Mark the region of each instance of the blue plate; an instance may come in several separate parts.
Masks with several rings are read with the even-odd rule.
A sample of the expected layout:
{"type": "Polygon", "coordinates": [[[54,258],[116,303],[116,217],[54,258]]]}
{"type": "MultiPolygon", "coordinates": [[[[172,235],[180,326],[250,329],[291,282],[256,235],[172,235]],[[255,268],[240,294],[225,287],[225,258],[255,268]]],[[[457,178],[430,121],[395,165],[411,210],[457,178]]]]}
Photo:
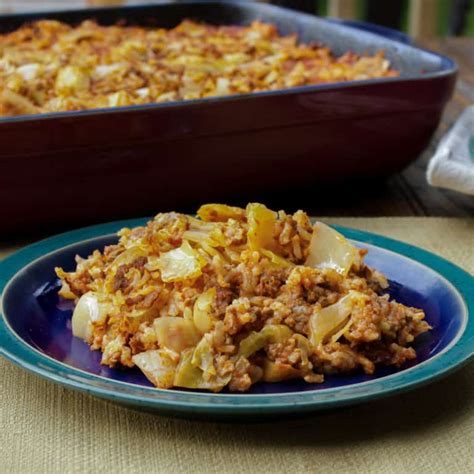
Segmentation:
{"type": "Polygon", "coordinates": [[[440,257],[407,244],[365,232],[340,227],[336,228],[359,246],[369,248],[367,262],[387,275],[390,281],[390,295],[407,305],[423,308],[433,329],[416,340],[417,359],[400,370],[380,367],[373,376],[358,373],[342,376],[327,376],[324,384],[307,384],[302,381],[256,384],[247,394],[194,392],[183,390],[160,390],[152,386],[138,369],[112,369],[100,365],[100,353],[92,351],[82,340],[72,337],[70,323],[72,304],[59,300],[57,293],[59,286],[54,273],[54,266],[61,266],[67,270],[74,269],[74,255],[86,256],[94,250],[116,241],[115,232],[121,228],[142,225],[146,220],[141,219],[104,224],[70,232],[47,239],[25,248],[0,263],[0,287],[2,293],[2,316],[0,320],[0,353],[29,371],[68,387],[135,408],[173,415],[212,418],[236,418],[300,413],[362,402],[408,390],[435,380],[467,362],[474,355],[474,280],[471,275],[440,257]]]}

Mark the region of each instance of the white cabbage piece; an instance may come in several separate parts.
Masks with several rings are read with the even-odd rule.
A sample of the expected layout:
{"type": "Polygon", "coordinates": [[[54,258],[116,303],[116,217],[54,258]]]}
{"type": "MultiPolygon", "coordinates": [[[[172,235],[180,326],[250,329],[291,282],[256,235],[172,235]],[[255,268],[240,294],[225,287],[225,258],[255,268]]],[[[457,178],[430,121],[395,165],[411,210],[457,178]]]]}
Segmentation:
{"type": "Polygon", "coordinates": [[[276,245],[276,241],[273,235],[275,225],[277,218],[277,214],[262,204],[256,203],[249,203],[246,209],[246,213],[248,224],[248,230],[247,235],[249,248],[252,250],[259,250],[264,249],[273,250],[276,245]]]}
{"type": "Polygon", "coordinates": [[[106,303],[101,303],[95,293],[91,292],[88,292],[81,296],[77,303],[72,316],[72,329],[73,335],[87,341],[92,336],[92,324],[105,321],[106,318],[110,309],[110,305],[106,303]]]}
{"type": "Polygon", "coordinates": [[[75,96],[80,93],[88,90],[90,86],[90,79],[88,74],[82,69],[76,66],[68,65],[61,69],[60,70],[57,76],[55,84],[55,89],[58,94],[71,95],[75,96]]]}
{"type": "Polygon", "coordinates": [[[179,354],[186,349],[197,345],[201,337],[193,322],[187,319],[180,317],[161,317],[154,320],[154,327],[160,348],[167,348],[173,350],[179,354]]]}
{"type": "Polygon", "coordinates": [[[306,260],[305,265],[315,268],[329,268],[334,270],[344,276],[348,273],[353,263],[357,256],[357,249],[343,236],[338,232],[325,224],[318,222],[313,226],[313,233],[310,244],[309,250],[309,254],[306,260]]]}
{"type": "Polygon", "coordinates": [[[175,374],[179,359],[179,355],[168,349],[159,349],[142,352],[133,356],[132,360],[135,364],[153,384],[159,388],[169,388],[173,387],[175,374]]]}
{"type": "Polygon", "coordinates": [[[316,308],[309,321],[310,336],[309,338],[314,347],[324,343],[330,338],[333,343],[338,340],[350,326],[350,317],[355,305],[364,303],[368,297],[360,292],[355,291],[351,291],[335,303],[324,308],[316,308]]]}
{"type": "Polygon", "coordinates": [[[228,384],[232,376],[231,372],[222,377],[217,374],[211,360],[213,360],[211,350],[207,340],[203,338],[200,344],[194,349],[186,349],[181,355],[180,362],[176,370],[176,374],[174,380],[174,385],[178,387],[193,389],[200,389],[216,391],[220,391],[224,386],[228,384]],[[203,354],[208,355],[202,359],[203,354]],[[204,367],[204,371],[201,367],[204,367]]]}
{"type": "Polygon", "coordinates": [[[216,297],[216,288],[212,287],[204,292],[196,299],[193,310],[193,320],[196,327],[202,334],[209,332],[212,329],[213,323],[211,316],[211,309],[216,297]]]}
{"type": "Polygon", "coordinates": [[[253,331],[245,338],[240,342],[239,349],[239,355],[247,358],[264,347],[271,343],[277,343],[284,342],[291,337],[292,333],[291,329],[288,326],[279,324],[269,324],[263,328],[258,332],[253,331]]]}
{"type": "Polygon", "coordinates": [[[190,245],[186,240],[181,246],[168,252],[162,253],[156,263],[161,273],[161,277],[164,282],[169,282],[182,281],[190,278],[194,278],[200,276],[202,267],[205,262],[203,262],[200,256],[190,245]]]}

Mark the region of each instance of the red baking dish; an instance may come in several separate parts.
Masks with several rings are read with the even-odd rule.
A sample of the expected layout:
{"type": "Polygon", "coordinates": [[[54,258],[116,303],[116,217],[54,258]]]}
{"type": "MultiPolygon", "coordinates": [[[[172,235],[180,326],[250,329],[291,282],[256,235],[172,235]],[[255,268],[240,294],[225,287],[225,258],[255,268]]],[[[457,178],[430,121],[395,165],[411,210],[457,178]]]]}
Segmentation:
{"type": "Polygon", "coordinates": [[[337,55],[349,50],[372,53],[383,48],[393,67],[401,72],[401,77],[310,86],[242,95],[95,110],[0,118],[0,200],[0,225],[3,232],[18,231],[41,225],[75,226],[83,223],[145,214],[188,206],[192,203],[233,198],[243,195],[250,197],[256,192],[282,190],[324,182],[386,176],[400,170],[419,155],[437,127],[443,108],[452,95],[457,68],[449,58],[414,47],[400,33],[366,24],[349,25],[264,4],[244,2],[190,2],[184,3],[0,16],[0,31],[13,30],[25,22],[41,18],[51,18],[74,24],[91,17],[103,24],[112,24],[124,19],[131,24],[172,27],[185,18],[220,24],[247,24],[256,19],[277,24],[280,33],[297,32],[301,41],[318,41],[328,44],[337,55]]]}

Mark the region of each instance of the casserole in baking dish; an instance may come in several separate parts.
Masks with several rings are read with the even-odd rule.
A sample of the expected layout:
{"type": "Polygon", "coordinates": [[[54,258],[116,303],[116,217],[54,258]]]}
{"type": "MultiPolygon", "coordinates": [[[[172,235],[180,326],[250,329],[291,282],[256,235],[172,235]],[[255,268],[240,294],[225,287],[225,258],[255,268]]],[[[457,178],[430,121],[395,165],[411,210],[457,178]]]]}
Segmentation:
{"type": "Polygon", "coordinates": [[[263,4],[236,2],[190,2],[185,3],[4,16],[0,17],[0,32],[12,31],[27,22],[48,18],[74,25],[91,18],[106,26],[125,19],[128,24],[172,28],[186,18],[212,24],[247,25],[256,20],[276,25],[281,35],[296,33],[301,42],[323,42],[338,56],[349,50],[359,54],[371,54],[383,50],[392,67],[401,73],[399,77],[314,85],[228,96],[91,110],[53,113],[0,118],[1,161],[0,196],[6,204],[0,214],[3,231],[18,230],[38,223],[70,225],[150,212],[163,207],[183,207],[197,201],[223,199],[262,190],[272,190],[332,180],[387,175],[403,168],[426,146],[452,93],[457,67],[447,58],[406,44],[391,33],[389,37],[327,20],[263,4]]]}

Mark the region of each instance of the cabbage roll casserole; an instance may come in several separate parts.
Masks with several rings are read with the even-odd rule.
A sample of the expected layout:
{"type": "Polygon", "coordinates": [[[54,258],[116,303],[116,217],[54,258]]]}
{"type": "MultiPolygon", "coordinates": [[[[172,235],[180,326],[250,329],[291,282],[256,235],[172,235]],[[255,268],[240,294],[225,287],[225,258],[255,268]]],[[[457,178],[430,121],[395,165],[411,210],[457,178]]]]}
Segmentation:
{"type": "Polygon", "coordinates": [[[336,58],[328,47],[320,44],[299,44],[296,34],[283,36],[278,33],[276,26],[257,21],[248,26],[216,26],[185,20],[173,29],[151,28],[132,26],[102,26],[92,21],[86,21],[76,26],[52,20],[43,20],[27,24],[12,32],[0,34],[0,116],[5,116],[79,110],[182,100],[247,93],[324,83],[397,76],[398,72],[391,69],[381,50],[373,55],[359,55],[349,51],[336,58]]]}
{"type": "Polygon", "coordinates": [[[245,209],[219,204],[206,204],[199,209],[196,217],[172,212],[159,214],[143,227],[125,228],[118,233],[118,243],[95,251],[85,258],[76,256],[76,269],[70,273],[56,267],[56,272],[62,283],[59,295],[76,303],[71,322],[73,334],[87,342],[91,348],[102,352],[102,364],[109,366],[138,367],[154,386],[164,389],[175,387],[199,390],[245,392],[255,383],[302,379],[309,383],[323,383],[325,374],[342,374],[361,371],[372,375],[377,365],[401,366],[417,356],[412,344],[417,336],[431,329],[422,310],[404,305],[389,298],[387,278],[364,263],[365,250],[357,248],[334,229],[320,222],[312,223],[303,210],[290,215],[283,211],[275,212],[258,203],[249,203],[245,209]]]}

